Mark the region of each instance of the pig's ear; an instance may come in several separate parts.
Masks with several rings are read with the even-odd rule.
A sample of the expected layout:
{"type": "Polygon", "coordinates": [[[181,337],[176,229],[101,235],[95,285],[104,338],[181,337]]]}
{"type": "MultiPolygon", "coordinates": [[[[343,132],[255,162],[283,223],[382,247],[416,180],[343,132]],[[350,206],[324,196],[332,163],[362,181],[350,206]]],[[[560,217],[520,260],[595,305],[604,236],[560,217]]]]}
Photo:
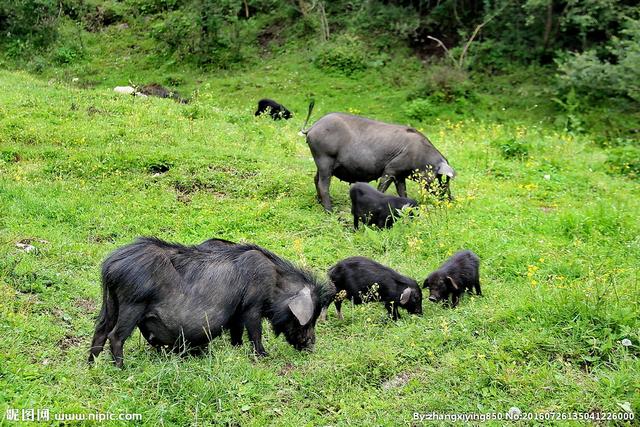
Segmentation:
{"type": "Polygon", "coordinates": [[[300,291],[292,298],[288,305],[288,306],[299,322],[303,326],[307,324],[312,317],[314,312],[314,306],[310,291],[308,287],[305,287],[300,291]]]}
{"type": "Polygon", "coordinates": [[[445,175],[449,177],[449,178],[453,178],[455,175],[455,171],[445,162],[443,162],[438,165],[437,172],[438,175],[445,175]]]}
{"type": "Polygon", "coordinates": [[[459,290],[459,288],[455,281],[449,276],[447,276],[448,281],[449,281],[454,289],[459,290]]]}
{"type": "Polygon", "coordinates": [[[408,287],[403,290],[403,291],[400,298],[400,303],[401,305],[405,305],[409,300],[411,295],[412,289],[408,287]]]}

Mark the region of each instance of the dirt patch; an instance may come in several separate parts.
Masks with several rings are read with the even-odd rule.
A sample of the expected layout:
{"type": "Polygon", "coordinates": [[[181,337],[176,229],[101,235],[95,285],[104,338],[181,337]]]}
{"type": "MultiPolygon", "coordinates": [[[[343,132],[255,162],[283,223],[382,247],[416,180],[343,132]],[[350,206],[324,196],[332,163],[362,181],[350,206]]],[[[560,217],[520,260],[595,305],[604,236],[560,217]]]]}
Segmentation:
{"type": "Polygon", "coordinates": [[[176,199],[183,203],[190,203],[193,194],[200,191],[204,191],[219,199],[224,198],[226,194],[220,191],[213,185],[198,181],[194,182],[183,182],[177,181],[173,183],[173,187],[176,193],[176,199]]]}
{"type": "Polygon", "coordinates": [[[189,204],[191,201],[191,194],[189,193],[182,192],[176,189],[176,200],[180,202],[185,204],[189,204]]]}
{"type": "Polygon", "coordinates": [[[61,339],[57,342],[57,346],[63,351],[67,351],[69,348],[74,347],[80,345],[82,341],[81,338],[67,334],[61,339]]]}
{"type": "Polygon", "coordinates": [[[258,176],[259,172],[256,170],[243,170],[235,168],[234,166],[222,164],[217,164],[213,165],[207,165],[208,170],[214,172],[223,173],[230,176],[245,179],[252,178],[258,176]]]}
{"type": "Polygon", "coordinates": [[[545,213],[550,213],[555,211],[556,209],[555,207],[551,206],[540,206],[540,210],[545,213]]]}
{"type": "Polygon", "coordinates": [[[65,324],[70,325],[72,320],[71,316],[66,313],[61,309],[57,308],[51,309],[51,313],[57,318],[63,321],[65,324]]]}
{"type": "Polygon", "coordinates": [[[97,306],[96,302],[92,299],[83,297],[79,297],[81,298],[77,298],[74,302],[74,305],[82,310],[82,312],[87,313],[93,313],[97,310],[97,306]]]}
{"type": "Polygon", "coordinates": [[[294,365],[290,363],[286,363],[283,367],[279,369],[278,374],[278,375],[283,376],[288,376],[291,372],[295,370],[295,366],[294,365]]]}
{"type": "Polygon", "coordinates": [[[37,252],[39,248],[31,243],[39,243],[38,247],[39,246],[50,243],[44,239],[32,238],[26,238],[22,239],[15,243],[15,247],[25,252],[37,252]]]}
{"type": "Polygon", "coordinates": [[[402,386],[406,385],[411,378],[411,374],[406,372],[398,374],[397,376],[388,379],[382,383],[381,388],[386,391],[395,388],[404,387],[402,386]]]}
{"type": "Polygon", "coordinates": [[[48,241],[43,239],[37,238],[33,238],[29,237],[31,238],[26,238],[22,239],[16,243],[29,244],[33,243],[35,242],[43,244],[47,244],[50,242],[48,241]]]}
{"type": "Polygon", "coordinates": [[[108,233],[106,234],[96,234],[88,236],[87,240],[91,243],[114,243],[116,240],[118,236],[116,233],[108,233]]]}
{"type": "Polygon", "coordinates": [[[98,114],[102,115],[107,114],[107,111],[100,109],[94,106],[89,106],[87,109],[87,114],[90,116],[98,115],[98,114]]]}

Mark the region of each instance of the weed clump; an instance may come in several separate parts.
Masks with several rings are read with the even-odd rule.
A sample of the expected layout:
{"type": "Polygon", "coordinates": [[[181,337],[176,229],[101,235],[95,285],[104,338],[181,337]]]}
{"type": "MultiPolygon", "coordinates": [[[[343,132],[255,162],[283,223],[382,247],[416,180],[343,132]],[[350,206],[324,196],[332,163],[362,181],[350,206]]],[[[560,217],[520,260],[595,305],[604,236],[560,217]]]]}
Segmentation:
{"type": "Polygon", "coordinates": [[[435,106],[433,104],[429,99],[415,99],[405,104],[404,109],[404,114],[409,118],[421,121],[427,118],[434,116],[436,112],[435,106]]]}
{"type": "Polygon", "coordinates": [[[365,53],[366,49],[364,43],[356,36],[345,34],[326,44],[321,48],[314,61],[316,66],[324,70],[350,76],[367,68],[367,58],[365,53]]]}
{"type": "Polygon", "coordinates": [[[452,102],[461,98],[468,98],[472,96],[472,84],[467,73],[463,70],[443,65],[430,65],[424,79],[420,85],[413,91],[409,95],[408,99],[411,100],[423,98],[432,98],[441,102],[452,102]]]}
{"type": "Polygon", "coordinates": [[[610,174],[622,175],[632,179],[640,179],[640,148],[633,146],[621,146],[610,150],[608,156],[606,163],[610,174]]]}
{"type": "Polygon", "coordinates": [[[528,142],[521,139],[511,137],[513,138],[501,139],[493,141],[492,145],[497,149],[503,158],[508,159],[514,159],[521,160],[527,158],[529,155],[530,145],[528,142]]]}

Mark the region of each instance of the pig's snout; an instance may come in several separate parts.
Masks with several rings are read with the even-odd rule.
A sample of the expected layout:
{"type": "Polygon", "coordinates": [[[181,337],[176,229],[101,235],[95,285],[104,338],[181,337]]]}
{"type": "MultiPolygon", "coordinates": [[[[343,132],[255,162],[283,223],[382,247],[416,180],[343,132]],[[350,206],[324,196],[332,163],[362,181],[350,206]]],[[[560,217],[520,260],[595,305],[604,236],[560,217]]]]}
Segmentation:
{"type": "Polygon", "coordinates": [[[437,298],[434,296],[429,296],[429,301],[436,302],[437,302],[437,298]]]}

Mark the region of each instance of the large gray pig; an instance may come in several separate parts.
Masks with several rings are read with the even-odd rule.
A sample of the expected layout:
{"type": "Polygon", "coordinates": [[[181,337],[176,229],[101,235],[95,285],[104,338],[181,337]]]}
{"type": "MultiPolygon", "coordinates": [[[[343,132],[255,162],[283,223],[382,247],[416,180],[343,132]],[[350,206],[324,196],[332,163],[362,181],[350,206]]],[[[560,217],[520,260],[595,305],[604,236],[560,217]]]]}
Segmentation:
{"type": "Polygon", "coordinates": [[[313,101],[309,107],[307,118],[301,132],[305,135],[317,167],[315,182],[318,198],[327,211],[332,211],[332,206],[329,190],[331,176],[350,183],[359,182],[368,182],[381,178],[377,189],[384,193],[393,181],[399,196],[406,197],[406,179],[418,176],[429,191],[441,197],[451,198],[449,182],[456,174],[446,159],[431,143],[428,138],[413,128],[401,125],[390,124],[344,113],[331,113],[324,116],[308,129],[304,130],[313,109],[313,101]]]}

